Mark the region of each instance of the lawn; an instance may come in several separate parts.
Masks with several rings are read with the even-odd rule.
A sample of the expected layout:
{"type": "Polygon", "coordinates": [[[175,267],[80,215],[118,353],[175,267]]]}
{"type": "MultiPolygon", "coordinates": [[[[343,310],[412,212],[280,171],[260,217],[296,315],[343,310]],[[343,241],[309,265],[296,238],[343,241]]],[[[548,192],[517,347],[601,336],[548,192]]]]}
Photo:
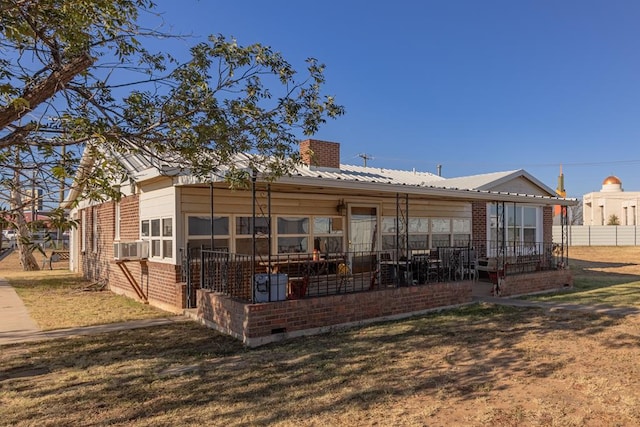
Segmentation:
{"type": "Polygon", "coordinates": [[[21,272],[16,252],[0,261],[0,276],[6,279],[14,288],[27,307],[31,316],[41,329],[48,330],[152,318],[173,316],[173,314],[110,292],[98,283],[93,283],[84,279],[79,275],[71,272],[65,267],[63,262],[54,263],[54,269],[31,272],[21,272]]]}
{"type": "Polygon", "coordinates": [[[616,306],[633,306],[640,307],[640,247],[570,247],[569,252],[570,260],[569,264],[574,274],[574,289],[556,294],[549,294],[532,297],[533,299],[560,302],[569,302],[588,305],[601,304],[616,306]]]}
{"type": "MultiPolygon", "coordinates": [[[[233,426],[266,425],[289,426],[362,425],[443,426],[640,426],[640,318],[636,316],[617,318],[598,315],[474,304],[455,310],[297,339],[254,349],[244,348],[239,342],[193,323],[180,323],[151,328],[0,347],[0,424],[51,426],[65,425],[188,426],[215,425],[233,426]]],[[[624,284],[620,271],[614,285],[624,284]]]]}

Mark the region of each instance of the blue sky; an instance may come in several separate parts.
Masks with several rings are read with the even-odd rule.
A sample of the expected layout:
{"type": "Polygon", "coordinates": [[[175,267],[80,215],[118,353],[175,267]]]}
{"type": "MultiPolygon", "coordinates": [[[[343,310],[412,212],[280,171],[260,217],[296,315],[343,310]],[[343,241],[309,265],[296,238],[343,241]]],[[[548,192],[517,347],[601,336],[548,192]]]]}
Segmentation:
{"type": "Polygon", "coordinates": [[[640,191],[640,58],[640,1],[572,0],[538,1],[488,0],[392,1],[331,0],[318,2],[274,0],[265,1],[157,0],[157,12],[162,12],[166,31],[192,35],[191,40],[158,42],[153,48],[175,53],[212,33],[235,37],[241,45],[261,42],[280,52],[300,70],[308,56],[327,64],[325,93],[334,95],[347,110],[344,116],[323,126],[315,137],[341,143],[342,163],[363,164],[359,154],[366,153],[373,157],[367,165],[385,168],[414,169],[436,173],[437,164],[442,164],[442,175],[450,177],[524,168],[553,189],[562,163],[568,197],[580,197],[587,192],[598,191],[604,178],[613,173],[620,178],[626,191],[640,191]]]}

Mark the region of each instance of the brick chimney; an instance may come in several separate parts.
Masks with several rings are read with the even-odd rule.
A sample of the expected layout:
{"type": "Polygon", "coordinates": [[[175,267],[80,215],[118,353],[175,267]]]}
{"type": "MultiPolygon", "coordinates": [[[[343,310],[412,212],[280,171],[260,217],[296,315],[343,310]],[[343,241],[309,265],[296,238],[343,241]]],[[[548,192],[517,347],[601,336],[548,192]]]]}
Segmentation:
{"type": "Polygon", "coordinates": [[[339,169],[340,167],[340,143],[310,139],[300,142],[300,152],[303,163],[309,166],[325,167],[339,169]]]}

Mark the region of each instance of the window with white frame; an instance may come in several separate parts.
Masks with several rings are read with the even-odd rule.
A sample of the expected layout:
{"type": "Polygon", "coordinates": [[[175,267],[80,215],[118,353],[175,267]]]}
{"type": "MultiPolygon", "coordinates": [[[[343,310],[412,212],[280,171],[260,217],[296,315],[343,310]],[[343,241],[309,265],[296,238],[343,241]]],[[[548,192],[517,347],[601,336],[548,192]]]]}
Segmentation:
{"type": "MultiPolygon", "coordinates": [[[[506,242],[520,244],[534,244],[540,242],[542,238],[542,212],[540,207],[509,204],[504,204],[504,222],[506,242]]],[[[494,241],[498,241],[498,231],[501,227],[499,223],[502,219],[498,217],[498,206],[494,204],[489,205],[490,236],[490,240],[494,241]]]]}
{"type": "Polygon", "coordinates": [[[322,254],[328,254],[343,253],[343,218],[339,217],[313,217],[313,223],[314,251],[317,251],[322,254]]]}
{"type": "Polygon", "coordinates": [[[451,246],[451,218],[431,218],[431,248],[444,247],[451,246]]]}
{"type": "MultiPolygon", "coordinates": [[[[235,239],[236,253],[241,254],[253,254],[253,235],[254,231],[252,227],[253,223],[253,218],[248,216],[235,217],[235,239]]],[[[255,235],[256,255],[263,256],[267,256],[269,252],[269,243],[268,239],[269,231],[269,219],[265,217],[255,217],[255,235]]]]}
{"type": "MultiPolygon", "coordinates": [[[[187,220],[187,238],[190,247],[203,247],[206,249],[211,249],[211,239],[212,227],[210,215],[190,215],[187,220]]],[[[229,251],[230,231],[229,225],[230,221],[229,216],[214,216],[213,226],[214,244],[214,250],[229,251]]]]}
{"type": "Polygon", "coordinates": [[[309,237],[310,233],[308,217],[277,217],[277,253],[281,254],[290,253],[309,253],[309,237]]]}
{"type": "Polygon", "coordinates": [[[464,246],[468,246],[471,241],[471,219],[467,218],[453,218],[452,221],[453,245],[459,247],[464,246]]]}
{"type": "Polygon", "coordinates": [[[142,240],[149,240],[150,257],[155,258],[169,259],[173,257],[173,217],[162,217],[142,220],[140,229],[142,240]]]}
{"type": "MultiPolygon", "coordinates": [[[[382,250],[391,250],[396,248],[403,249],[407,246],[406,242],[407,236],[405,225],[403,220],[395,217],[382,217],[382,250]]],[[[410,250],[426,250],[429,246],[429,219],[422,217],[415,217],[408,220],[408,245],[410,250]]]]}

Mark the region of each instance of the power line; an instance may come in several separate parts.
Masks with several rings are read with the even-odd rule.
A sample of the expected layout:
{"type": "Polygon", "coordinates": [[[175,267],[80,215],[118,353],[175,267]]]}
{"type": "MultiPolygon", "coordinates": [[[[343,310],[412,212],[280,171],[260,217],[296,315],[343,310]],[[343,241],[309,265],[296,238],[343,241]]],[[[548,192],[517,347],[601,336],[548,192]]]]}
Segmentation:
{"type": "MultiPolygon", "coordinates": [[[[550,167],[557,168],[559,163],[560,162],[546,163],[534,163],[530,164],[514,163],[499,163],[475,161],[473,162],[441,161],[437,163],[445,163],[449,166],[476,166],[480,165],[489,166],[507,167],[510,165],[520,168],[539,167],[550,167]]],[[[575,167],[588,166],[618,165],[623,164],[635,164],[640,163],[640,159],[634,160],[615,160],[591,162],[561,162],[565,166],[571,166],[575,167]]],[[[415,159],[383,157],[376,157],[380,160],[407,162],[415,162],[415,159]]],[[[358,155],[360,158],[362,155],[358,155]]]]}

